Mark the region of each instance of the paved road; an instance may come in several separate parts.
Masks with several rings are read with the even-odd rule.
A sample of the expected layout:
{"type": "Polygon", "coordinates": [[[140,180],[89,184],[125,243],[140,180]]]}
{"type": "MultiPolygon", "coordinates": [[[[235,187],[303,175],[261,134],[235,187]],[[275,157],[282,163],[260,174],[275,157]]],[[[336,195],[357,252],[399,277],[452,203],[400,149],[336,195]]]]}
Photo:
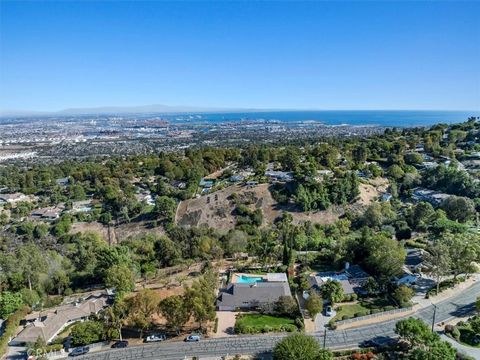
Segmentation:
{"type": "MultiPolygon", "coordinates": [[[[233,336],[224,338],[210,339],[203,340],[197,343],[184,343],[178,342],[162,343],[94,353],[84,356],[79,359],[114,360],[142,359],[149,360],[180,360],[188,356],[220,356],[228,354],[250,354],[267,353],[271,351],[277,342],[286,335],[280,334],[245,336],[233,336]]],[[[380,339],[387,339],[395,336],[394,329],[397,319],[381,323],[369,325],[357,328],[344,330],[327,331],[326,346],[331,349],[350,348],[357,347],[362,341],[375,338],[380,339]]],[[[436,323],[448,320],[455,317],[461,317],[474,310],[474,301],[480,293],[480,282],[450,298],[437,304],[436,317],[436,323]]],[[[413,316],[421,319],[430,324],[433,318],[434,305],[417,311],[413,316]]],[[[311,334],[323,344],[323,332],[317,332],[311,334]]]]}

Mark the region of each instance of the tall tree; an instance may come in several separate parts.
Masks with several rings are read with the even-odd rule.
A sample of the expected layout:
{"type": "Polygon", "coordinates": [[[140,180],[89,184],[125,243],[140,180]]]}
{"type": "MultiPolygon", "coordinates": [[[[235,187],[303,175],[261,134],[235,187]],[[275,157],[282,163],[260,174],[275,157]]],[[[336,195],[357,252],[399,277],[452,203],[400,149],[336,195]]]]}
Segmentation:
{"type": "Polygon", "coordinates": [[[215,285],[214,281],[211,281],[214,275],[207,274],[185,289],[185,297],[187,306],[191,311],[194,318],[199,324],[201,330],[203,325],[206,321],[213,321],[215,318],[215,292],[214,294],[215,285]]]}
{"type": "Polygon", "coordinates": [[[340,282],[335,280],[328,279],[321,287],[320,289],[323,298],[328,300],[333,305],[338,302],[342,301],[342,300],[344,296],[344,292],[340,282]]]}
{"type": "Polygon", "coordinates": [[[273,353],[273,360],[290,360],[294,359],[309,360],[332,360],[333,356],[331,352],[321,348],[319,342],[312,337],[304,334],[295,334],[287,337],[278,342],[275,347],[273,353]]]}
{"type": "Polygon", "coordinates": [[[39,275],[47,269],[47,263],[45,258],[38,247],[34,244],[30,242],[26,244],[19,247],[17,251],[18,266],[24,277],[27,282],[29,289],[32,290],[34,286],[38,286],[38,279],[39,275]]]}
{"type": "Polygon", "coordinates": [[[436,282],[436,294],[438,295],[442,279],[451,272],[451,259],[449,255],[449,250],[447,245],[443,242],[437,240],[429,247],[425,257],[425,261],[427,266],[426,272],[431,274],[434,278],[436,282]]]}
{"type": "Polygon", "coordinates": [[[309,313],[312,320],[314,320],[317,314],[321,313],[323,308],[323,302],[321,298],[315,293],[317,292],[312,292],[308,298],[305,302],[305,307],[309,313]]]}
{"type": "Polygon", "coordinates": [[[134,279],[134,275],[132,271],[128,266],[124,265],[114,265],[106,271],[105,280],[105,286],[109,288],[115,288],[116,292],[121,296],[126,293],[134,290],[135,284],[134,279]]]}
{"type": "Polygon", "coordinates": [[[175,295],[167,297],[160,302],[159,307],[160,313],[164,316],[167,321],[167,325],[172,328],[178,333],[183,326],[189,319],[191,315],[190,310],[187,306],[187,302],[182,296],[178,295],[175,295]]]}
{"type": "Polygon", "coordinates": [[[151,317],[156,313],[158,309],[158,305],[160,300],[159,295],[152,290],[148,289],[145,289],[135,294],[136,295],[126,300],[129,310],[128,321],[135,326],[141,329],[140,338],[142,338],[144,330],[151,326],[151,317]]]}
{"type": "Polygon", "coordinates": [[[107,307],[103,313],[103,317],[105,321],[105,324],[109,333],[109,338],[114,338],[117,333],[121,341],[122,339],[122,330],[124,323],[127,319],[129,310],[128,309],[127,304],[124,300],[120,300],[115,302],[114,306],[107,307]]]}

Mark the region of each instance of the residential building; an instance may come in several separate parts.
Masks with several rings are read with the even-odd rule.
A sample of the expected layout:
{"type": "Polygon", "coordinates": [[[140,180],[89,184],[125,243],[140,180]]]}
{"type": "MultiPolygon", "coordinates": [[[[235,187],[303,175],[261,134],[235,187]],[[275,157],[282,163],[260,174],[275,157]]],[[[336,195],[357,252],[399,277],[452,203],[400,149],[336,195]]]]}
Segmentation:
{"type": "Polygon", "coordinates": [[[221,311],[233,311],[237,309],[254,309],[266,304],[274,304],[281,296],[292,296],[286,274],[282,273],[270,273],[266,275],[244,274],[233,274],[231,282],[221,291],[217,301],[217,309],[221,311]]]}
{"type": "Polygon", "coordinates": [[[213,187],[214,183],[214,180],[207,180],[203,178],[202,178],[199,183],[199,186],[205,188],[205,189],[209,189],[213,187]]]}
{"type": "Polygon", "coordinates": [[[55,181],[57,185],[62,186],[67,186],[69,183],[69,178],[67,177],[63,178],[60,178],[55,181]]]}
{"type": "Polygon", "coordinates": [[[187,183],[182,181],[181,181],[176,180],[172,181],[172,186],[181,190],[186,189],[187,185],[187,183]]]}
{"type": "Polygon", "coordinates": [[[72,203],[72,209],[69,211],[73,213],[78,213],[87,212],[91,211],[93,207],[91,198],[90,200],[76,201],[72,203]]]}
{"type": "Polygon", "coordinates": [[[339,282],[343,289],[345,295],[350,295],[355,293],[360,294],[366,294],[367,292],[363,289],[363,285],[370,275],[363,270],[359,265],[350,266],[347,262],[343,271],[335,272],[321,272],[312,274],[308,276],[307,281],[309,282],[311,289],[318,291],[329,280],[334,280],[339,282]]]}
{"type": "Polygon", "coordinates": [[[386,202],[391,200],[392,198],[392,194],[388,193],[385,193],[381,195],[381,201],[386,202]]]}
{"type": "Polygon", "coordinates": [[[22,193],[12,193],[8,194],[0,194],[0,204],[4,203],[8,203],[12,204],[23,201],[28,201],[29,199],[30,198],[26,195],[22,193]]]}
{"type": "Polygon", "coordinates": [[[415,201],[423,201],[431,203],[434,206],[438,206],[442,204],[450,195],[432,190],[423,188],[415,188],[411,198],[415,201]]]}
{"type": "Polygon", "coordinates": [[[59,218],[61,213],[65,209],[58,207],[54,208],[42,208],[33,210],[30,215],[34,218],[43,220],[48,221],[53,221],[59,218]]]}
{"type": "Polygon", "coordinates": [[[86,320],[90,316],[99,312],[110,304],[110,297],[105,290],[100,292],[91,294],[84,299],[77,299],[76,302],[30,315],[26,319],[26,323],[22,331],[10,343],[10,345],[21,345],[35,342],[39,337],[47,343],[51,342],[65,327],[75,322],[86,320]]]}
{"type": "Polygon", "coordinates": [[[424,257],[425,250],[419,249],[407,249],[407,255],[405,261],[405,265],[410,271],[415,272],[419,272],[422,268],[424,266],[423,261],[423,255],[424,257]]]}
{"type": "Polygon", "coordinates": [[[244,180],[245,178],[244,176],[240,175],[232,175],[229,179],[230,182],[239,182],[244,180]]]}
{"type": "Polygon", "coordinates": [[[293,172],[277,171],[272,170],[268,170],[265,172],[265,176],[269,178],[272,181],[280,181],[284,182],[293,180],[293,172]]]}

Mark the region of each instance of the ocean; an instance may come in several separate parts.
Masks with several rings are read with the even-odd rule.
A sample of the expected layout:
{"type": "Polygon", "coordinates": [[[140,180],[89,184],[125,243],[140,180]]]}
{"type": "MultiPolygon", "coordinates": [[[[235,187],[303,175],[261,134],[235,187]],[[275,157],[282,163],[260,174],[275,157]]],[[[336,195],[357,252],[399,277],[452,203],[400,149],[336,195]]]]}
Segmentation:
{"type": "Polygon", "coordinates": [[[234,121],[257,121],[300,122],[312,121],[324,123],[326,125],[342,125],[344,124],[357,126],[362,125],[398,127],[411,127],[428,126],[440,123],[453,123],[464,122],[470,117],[480,117],[480,111],[387,111],[382,110],[354,111],[333,111],[304,111],[242,112],[220,113],[203,113],[183,115],[172,115],[168,116],[170,121],[181,123],[187,122],[191,123],[196,122],[219,123],[234,121]]]}

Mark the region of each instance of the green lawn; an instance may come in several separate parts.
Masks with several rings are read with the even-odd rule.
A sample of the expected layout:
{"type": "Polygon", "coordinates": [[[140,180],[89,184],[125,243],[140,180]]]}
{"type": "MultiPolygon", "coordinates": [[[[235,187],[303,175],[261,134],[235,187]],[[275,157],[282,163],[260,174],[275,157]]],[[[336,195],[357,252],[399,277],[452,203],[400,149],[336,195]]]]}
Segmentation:
{"type": "Polygon", "coordinates": [[[371,298],[362,300],[355,304],[349,305],[338,304],[336,316],[333,319],[333,321],[337,321],[344,320],[356,317],[368,315],[371,313],[376,313],[384,311],[391,310],[398,308],[388,299],[383,298],[377,297],[379,298],[371,298]]]}
{"type": "Polygon", "coordinates": [[[360,301],[363,307],[364,307],[368,309],[377,309],[384,308],[387,306],[392,306],[396,305],[394,304],[389,300],[384,298],[378,297],[376,298],[372,298],[360,301]]]}
{"type": "Polygon", "coordinates": [[[251,327],[255,329],[261,329],[265,327],[265,326],[269,326],[273,328],[289,324],[296,325],[293,319],[282,317],[277,317],[268,315],[256,314],[245,314],[239,316],[236,321],[236,324],[247,327],[251,327]]]}
{"type": "Polygon", "coordinates": [[[364,312],[368,310],[369,309],[365,307],[358,303],[357,304],[347,305],[341,305],[338,307],[342,309],[341,310],[337,310],[337,312],[334,318],[333,317],[333,321],[337,321],[341,320],[344,315],[351,317],[349,318],[353,318],[355,313],[364,312]]]}

